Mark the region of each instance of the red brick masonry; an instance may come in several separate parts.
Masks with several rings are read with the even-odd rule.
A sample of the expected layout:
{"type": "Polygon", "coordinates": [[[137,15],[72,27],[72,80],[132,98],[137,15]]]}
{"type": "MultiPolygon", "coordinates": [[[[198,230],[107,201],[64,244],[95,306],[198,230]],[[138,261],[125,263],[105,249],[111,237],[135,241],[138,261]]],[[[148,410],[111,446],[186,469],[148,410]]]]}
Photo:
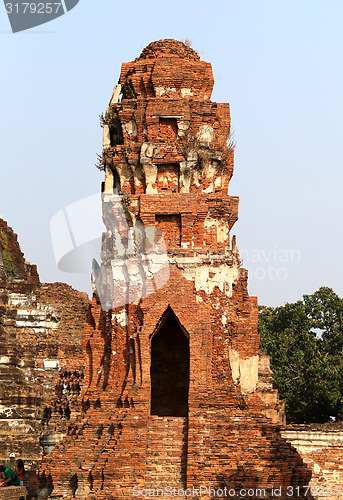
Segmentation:
{"type": "Polygon", "coordinates": [[[264,488],[283,487],[282,498],[288,498],[285,486],[301,487],[308,484],[311,473],[298,454],[280,435],[279,427],[264,416],[265,405],[257,392],[258,368],[257,299],[247,294],[247,271],[241,268],[235,238],[230,239],[230,231],[238,216],[238,198],[226,194],[233,169],[233,150],[230,134],[229,105],[210,102],[213,80],[211,65],[204,62],[194,50],[176,40],[163,40],[149,44],[135,61],[123,64],[119,84],[115,89],[104,120],[104,148],[102,164],[105,171],[104,194],[104,219],[107,229],[103,239],[102,265],[93,276],[95,282],[102,275],[88,312],[87,325],[82,343],[87,361],[86,379],[82,392],[82,414],[72,414],[67,436],[44,461],[42,471],[53,483],[52,498],[133,499],[133,488],[186,487],[241,488],[264,488]],[[115,193],[121,195],[126,221],[134,236],[134,245],[141,255],[153,250],[158,238],[149,228],[161,229],[168,253],[169,278],[161,287],[153,280],[147,282],[140,266],[133,261],[129,230],[113,216],[121,208],[115,193]],[[136,297],[129,303],[103,310],[99,298],[106,293],[117,304],[118,297],[136,297]],[[132,276],[127,287],[117,288],[119,253],[128,259],[119,272],[132,276]]]}

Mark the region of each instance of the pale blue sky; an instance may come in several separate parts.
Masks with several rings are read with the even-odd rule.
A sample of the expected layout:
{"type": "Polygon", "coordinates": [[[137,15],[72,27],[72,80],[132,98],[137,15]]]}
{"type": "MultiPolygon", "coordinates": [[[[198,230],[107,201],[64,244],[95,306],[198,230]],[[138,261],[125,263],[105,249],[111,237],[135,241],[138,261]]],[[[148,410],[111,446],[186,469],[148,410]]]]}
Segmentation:
{"type": "Polygon", "coordinates": [[[341,263],[343,199],[342,195],[343,39],[343,3],[339,0],[290,0],[286,1],[264,0],[161,1],[129,2],[81,0],[73,10],[58,19],[27,32],[12,34],[4,7],[0,7],[0,46],[3,72],[1,80],[1,146],[0,213],[16,231],[27,260],[37,264],[42,281],[64,281],[84,290],[90,290],[90,275],[72,275],[58,271],[52,251],[49,224],[54,214],[67,205],[97,192],[103,176],[93,165],[101,148],[101,130],[97,116],[105,109],[120,72],[121,63],[133,60],[149,42],[163,38],[192,39],[194,48],[213,66],[215,84],[212,100],[230,103],[232,122],[237,141],[234,178],[231,182],[229,192],[240,197],[239,220],[233,230],[246,267],[250,270],[249,293],[258,296],[260,304],[277,305],[296,300],[324,285],[331,287],[343,297],[343,276],[341,263]]]}

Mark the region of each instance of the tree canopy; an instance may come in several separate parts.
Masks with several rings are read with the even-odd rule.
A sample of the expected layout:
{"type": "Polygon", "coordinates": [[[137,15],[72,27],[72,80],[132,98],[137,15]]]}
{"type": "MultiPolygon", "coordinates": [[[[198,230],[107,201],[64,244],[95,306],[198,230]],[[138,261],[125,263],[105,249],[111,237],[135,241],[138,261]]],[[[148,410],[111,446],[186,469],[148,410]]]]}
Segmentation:
{"type": "Polygon", "coordinates": [[[343,420],[343,300],[334,293],[332,289],[326,287],[322,287],[312,295],[304,295],[303,300],[277,308],[261,307],[259,315],[259,333],[261,337],[261,349],[270,356],[271,366],[274,373],[275,385],[279,392],[280,397],[285,403],[287,422],[303,423],[328,421],[332,417],[343,420]]]}

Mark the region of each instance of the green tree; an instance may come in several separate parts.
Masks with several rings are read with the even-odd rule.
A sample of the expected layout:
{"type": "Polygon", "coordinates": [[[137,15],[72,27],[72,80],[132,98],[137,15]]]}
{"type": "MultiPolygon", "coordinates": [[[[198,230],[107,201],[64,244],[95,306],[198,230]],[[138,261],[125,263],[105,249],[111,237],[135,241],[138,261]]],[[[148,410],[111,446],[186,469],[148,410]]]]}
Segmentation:
{"type": "Polygon", "coordinates": [[[270,356],[272,369],[274,373],[275,385],[285,403],[287,422],[321,422],[328,421],[330,416],[343,419],[343,299],[339,298],[330,288],[322,287],[312,295],[304,295],[303,300],[277,308],[260,308],[259,319],[259,331],[261,338],[261,348],[270,356]]]}

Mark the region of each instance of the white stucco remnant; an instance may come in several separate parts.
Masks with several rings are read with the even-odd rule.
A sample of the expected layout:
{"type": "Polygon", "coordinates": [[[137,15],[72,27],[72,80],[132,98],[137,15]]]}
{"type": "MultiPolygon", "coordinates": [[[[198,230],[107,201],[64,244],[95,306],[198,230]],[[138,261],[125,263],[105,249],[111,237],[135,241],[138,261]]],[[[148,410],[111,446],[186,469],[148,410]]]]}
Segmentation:
{"type": "Polygon", "coordinates": [[[179,182],[180,190],[181,193],[189,193],[191,180],[191,171],[188,166],[186,162],[180,162],[180,178],[179,182]]]}
{"type": "Polygon", "coordinates": [[[31,306],[31,304],[35,302],[36,298],[34,295],[29,295],[18,293],[10,293],[8,297],[8,305],[11,306],[18,306],[27,307],[31,306]]]}
{"type": "Polygon", "coordinates": [[[48,359],[44,359],[43,361],[43,365],[45,370],[58,370],[59,368],[59,360],[48,359]]]}
{"type": "Polygon", "coordinates": [[[177,123],[178,129],[178,134],[180,137],[184,137],[189,127],[190,122],[186,120],[182,120],[177,123]]]}
{"type": "Polygon", "coordinates": [[[321,470],[319,465],[315,463],[314,462],[313,469],[314,473],[317,474],[321,471],[319,470],[321,470]]]}
{"type": "Polygon", "coordinates": [[[204,229],[208,231],[210,229],[217,227],[217,220],[212,217],[210,216],[212,215],[207,215],[204,221],[204,229]]]}
{"type": "Polygon", "coordinates": [[[119,84],[115,86],[114,87],[110,101],[110,103],[108,104],[112,105],[118,103],[120,94],[121,92],[121,84],[119,84]]]}
{"type": "Polygon", "coordinates": [[[60,328],[61,310],[50,306],[37,304],[37,308],[21,309],[17,309],[16,324],[17,327],[25,328],[29,328],[33,329],[37,333],[42,334],[46,333],[46,330],[56,330],[60,328]]]}
{"type": "Polygon", "coordinates": [[[218,243],[224,243],[229,241],[229,224],[227,220],[219,219],[215,219],[208,215],[205,220],[204,223],[204,229],[207,230],[215,228],[218,243]]]}
{"type": "Polygon", "coordinates": [[[215,190],[219,190],[221,188],[222,184],[222,177],[220,176],[216,178],[214,184],[215,190]]]}
{"type": "Polygon", "coordinates": [[[206,146],[207,148],[212,141],[214,137],[214,133],[213,128],[209,125],[201,125],[197,134],[197,138],[200,144],[206,146]]]}
{"type": "MultiPolygon", "coordinates": [[[[289,442],[297,449],[300,454],[306,454],[327,448],[333,446],[338,445],[343,446],[343,432],[340,430],[331,431],[327,430],[288,430],[288,429],[281,432],[282,438],[289,442]]],[[[318,464],[317,463],[317,468],[313,470],[319,472],[318,464]]]]}
{"type": "Polygon", "coordinates": [[[179,130],[184,131],[188,130],[190,123],[188,120],[181,120],[183,121],[179,121],[177,125],[179,130]]]}
{"type": "Polygon", "coordinates": [[[193,173],[193,183],[195,187],[199,187],[200,185],[200,177],[201,177],[199,172],[198,170],[194,170],[193,173]]]}
{"type": "Polygon", "coordinates": [[[229,358],[232,375],[234,382],[236,383],[240,382],[241,391],[244,395],[252,393],[256,390],[257,385],[258,381],[258,366],[259,356],[257,355],[245,359],[240,357],[239,352],[229,347],[229,358]]]}
{"type": "Polygon", "coordinates": [[[126,262],[126,266],[128,277],[131,283],[135,282],[136,281],[141,281],[140,269],[139,268],[137,261],[137,259],[128,259],[126,262]]]}
{"type": "Polygon", "coordinates": [[[0,405],[0,414],[1,416],[5,416],[7,418],[11,418],[15,412],[13,408],[2,406],[4,405],[0,405]]]}
{"type": "Polygon", "coordinates": [[[217,172],[218,166],[217,162],[208,162],[204,169],[202,177],[207,180],[208,184],[206,188],[201,191],[206,194],[213,193],[215,189],[215,177],[217,172]]]}
{"type": "Polygon", "coordinates": [[[110,167],[106,166],[105,169],[105,180],[104,189],[105,193],[113,193],[114,183],[114,175],[112,170],[110,167]]]}
{"type": "Polygon", "coordinates": [[[229,225],[228,221],[224,220],[220,220],[217,226],[217,242],[222,243],[227,242],[229,239],[229,225]]]}
{"type": "Polygon", "coordinates": [[[189,96],[193,96],[193,93],[191,89],[187,88],[182,88],[181,91],[181,96],[184,97],[189,96]]]}
{"type": "Polygon", "coordinates": [[[144,164],[143,167],[145,176],[146,190],[146,194],[158,194],[157,186],[153,186],[153,184],[156,184],[157,174],[158,169],[156,165],[150,164],[144,164]]]}
{"type": "Polygon", "coordinates": [[[159,149],[157,145],[153,143],[146,142],[142,144],[140,156],[140,162],[143,166],[144,174],[145,175],[146,191],[147,194],[158,194],[157,186],[153,186],[156,184],[157,172],[157,166],[152,163],[153,157],[158,153],[159,149]]]}
{"type": "Polygon", "coordinates": [[[110,132],[109,126],[106,123],[103,128],[103,148],[106,149],[110,147],[111,147],[110,132]]]}
{"type": "Polygon", "coordinates": [[[131,121],[124,125],[123,124],[123,129],[128,135],[132,135],[133,137],[137,137],[137,125],[135,120],[131,120],[131,121]]]}
{"type": "Polygon", "coordinates": [[[256,355],[246,359],[240,359],[240,381],[241,389],[243,394],[248,394],[254,392],[256,389],[258,381],[258,361],[259,357],[260,356],[256,355]]]}
{"type": "Polygon", "coordinates": [[[172,87],[154,87],[156,96],[159,97],[167,93],[172,93],[176,92],[176,88],[172,87]]]}
{"type": "Polygon", "coordinates": [[[196,291],[204,290],[207,294],[211,294],[216,286],[228,297],[232,297],[232,289],[233,283],[237,282],[239,275],[239,263],[229,266],[224,262],[215,262],[212,264],[207,264],[203,263],[201,257],[197,256],[198,257],[174,257],[170,259],[179,268],[186,279],[194,282],[196,291]]]}
{"type": "Polygon", "coordinates": [[[77,489],[75,493],[75,499],[80,500],[85,500],[88,496],[90,494],[91,490],[89,486],[85,484],[80,484],[77,489]]]}
{"type": "Polygon", "coordinates": [[[121,311],[121,312],[112,315],[112,320],[114,320],[115,319],[120,325],[124,327],[125,326],[128,324],[128,316],[126,311],[124,310],[121,311]]]}
{"type": "Polygon", "coordinates": [[[220,291],[224,292],[226,296],[231,297],[232,295],[232,284],[238,280],[239,272],[239,267],[231,267],[226,264],[223,264],[218,266],[204,265],[200,268],[196,270],[195,279],[195,287],[197,291],[202,290],[209,294],[211,294],[216,286],[218,287],[220,291]]]}
{"type": "Polygon", "coordinates": [[[3,364],[10,364],[10,357],[8,356],[0,356],[0,365],[3,364]]]}
{"type": "Polygon", "coordinates": [[[141,147],[140,158],[141,163],[149,163],[154,156],[158,153],[159,149],[157,144],[148,142],[144,142],[141,147]]]}
{"type": "Polygon", "coordinates": [[[195,172],[194,169],[196,167],[198,159],[198,155],[196,151],[192,150],[188,152],[186,161],[180,163],[180,182],[179,180],[180,188],[180,193],[189,193],[192,174],[194,175],[195,172]]]}
{"type": "Polygon", "coordinates": [[[229,358],[232,375],[233,380],[236,384],[238,382],[240,377],[239,364],[239,355],[238,351],[229,348],[229,358]]]}

